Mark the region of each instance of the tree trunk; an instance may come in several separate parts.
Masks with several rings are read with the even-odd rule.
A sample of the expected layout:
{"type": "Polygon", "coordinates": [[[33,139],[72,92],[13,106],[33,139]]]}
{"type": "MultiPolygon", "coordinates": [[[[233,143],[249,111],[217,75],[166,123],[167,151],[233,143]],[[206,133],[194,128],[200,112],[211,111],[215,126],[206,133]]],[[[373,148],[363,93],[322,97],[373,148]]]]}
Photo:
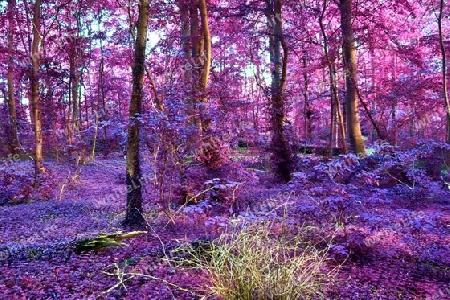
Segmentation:
{"type": "Polygon", "coordinates": [[[72,97],[72,122],[71,126],[73,126],[74,132],[79,130],[78,129],[78,105],[79,107],[78,99],[78,95],[79,79],[76,73],[77,66],[76,65],[76,49],[71,55],[70,59],[69,60],[69,75],[70,77],[69,81],[71,92],[70,90],[72,97]]]}
{"type": "MultiPolygon", "coordinates": [[[[103,49],[101,46],[101,58],[99,66],[98,79],[98,95],[97,106],[99,108],[101,104],[101,110],[97,108],[97,109],[101,111],[100,115],[102,120],[106,120],[108,116],[108,113],[106,107],[106,98],[104,88],[104,79],[103,81],[104,66],[103,49]]],[[[106,126],[103,126],[104,139],[106,140],[107,138],[107,130],[106,126]]]]}
{"type": "Polygon", "coordinates": [[[445,141],[450,144],[450,103],[448,93],[447,81],[447,77],[446,68],[447,70],[446,61],[446,52],[444,43],[443,39],[442,22],[443,16],[444,0],[440,0],[440,8],[438,18],[438,24],[439,36],[440,46],[442,58],[442,62],[441,69],[442,67],[443,87],[444,99],[445,103],[446,113],[446,134],[445,141]]]}
{"type": "Polygon", "coordinates": [[[200,99],[202,106],[200,112],[200,130],[202,134],[207,133],[209,129],[211,121],[207,110],[206,104],[208,101],[208,86],[211,63],[212,52],[211,45],[211,37],[208,22],[208,13],[207,9],[206,0],[199,0],[199,6],[201,19],[202,29],[202,47],[204,50],[202,54],[202,69],[200,79],[201,95],[200,99]]]}
{"type": "Polygon", "coordinates": [[[211,57],[212,53],[211,46],[211,33],[209,32],[208,17],[208,9],[206,5],[206,0],[200,0],[199,3],[200,13],[200,17],[202,25],[202,30],[203,50],[202,64],[203,62],[202,69],[200,79],[201,92],[202,94],[200,100],[202,102],[203,106],[200,113],[201,131],[203,133],[207,133],[209,129],[211,122],[210,118],[206,109],[206,104],[208,101],[208,87],[209,75],[211,67],[211,57]]]}
{"type": "Polygon", "coordinates": [[[192,70],[190,65],[192,56],[190,46],[191,45],[190,40],[190,34],[189,11],[189,7],[185,0],[180,0],[179,3],[180,14],[181,26],[181,39],[184,57],[183,65],[183,82],[186,88],[191,84],[192,76],[192,70]]]}
{"type": "Polygon", "coordinates": [[[189,16],[186,16],[187,11],[180,11],[182,14],[182,21],[190,21],[189,23],[181,24],[183,32],[189,32],[190,37],[189,40],[183,43],[183,47],[186,52],[184,56],[188,63],[187,66],[184,79],[190,81],[187,90],[187,100],[188,114],[190,118],[190,125],[195,126],[195,131],[189,137],[188,146],[190,151],[194,151],[198,147],[198,143],[201,138],[201,134],[200,130],[201,126],[200,115],[198,107],[198,102],[199,94],[201,90],[200,81],[201,49],[201,40],[200,27],[199,4],[199,0],[184,0],[189,2],[189,4],[186,3],[189,16]]]}
{"type": "MultiPolygon", "coordinates": [[[[183,37],[190,30],[191,40],[190,46],[186,41],[182,41],[185,59],[192,61],[192,67],[184,71],[184,81],[191,81],[192,92],[188,98],[188,105],[189,109],[188,114],[191,118],[191,122],[196,128],[195,132],[191,133],[188,139],[188,151],[200,153],[206,150],[211,153],[217,153],[219,145],[210,133],[211,119],[208,107],[208,87],[212,57],[211,38],[208,21],[208,12],[206,0],[191,0],[187,10],[181,1],[180,6],[182,33],[183,37]],[[189,10],[190,23],[188,23],[187,12],[189,10]],[[189,45],[192,51],[189,52],[189,45]]],[[[216,167],[218,163],[216,155],[212,155],[213,158],[203,161],[207,167],[216,167]]]]}
{"type": "Polygon", "coordinates": [[[146,45],[149,14],[148,10],[149,0],[141,0],[139,7],[139,15],[137,23],[137,35],[135,41],[135,49],[133,71],[132,93],[130,105],[130,119],[128,131],[126,155],[126,173],[127,195],[126,216],[122,225],[136,227],[145,227],[145,220],[143,216],[142,195],[142,188],[139,149],[139,128],[140,116],[142,108],[143,90],[143,83],[145,71],[145,53],[146,45]]]}
{"type": "MultiPolygon", "coordinates": [[[[341,110],[341,105],[339,97],[338,87],[337,82],[337,76],[335,64],[335,58],[330,58],[328,46],[328,37],[327,37],[323,21],[323,18],[326,10],[327,2],[326,0],[323,3],[323,7],[321,15],[319,17],[319,24],[323,38],[323,47],[326,60],[329,72],[330,87],[331,95],[331,104],[332,112],[331,116],[332,120],[331,124],[333,124],[333,121],[337,122],[338,140],[341,136],[341,144],[343,152],[346,153],[348,152],[347,145],[345,138],[345,127],[343,117],[341,110]]],[[[333,139],[333,131],[334,126],[332,125],[330,132],[331,132],[330,145],[330,151],[332,151],[333,139]]]]}
{"type": "Polygon", "coordinates": [[[77,35],[73,38],[70,39],[70,44],[69,46],[71,49],[69,61],[69,78],[70,90],[72,97],[72,122],[71,126],[73,127],[73,131],[74,133],[79,131],[79,119],[78,115],[79,109],[79,99],[78,92],[80,81],[78,70],[78,38],[80,27],[79,16],[80,12],[79,9],[76,15],[77,31],[77,35]]]}
{"type": "Polygon", "coordinates": [[[14,17],[13,15],[16,3],[16,0],[8,0],[8,62],[7,84],[8,86],[8,103],[10,123],[10,150],[13,155],[20,153],[20,146],[18,136],[17,120],[16,103],[14,85],[14,40],[13,36],[14,24],[14,17]]]}
{"type": "Polygon", "coordinates": [[[200,37],[199,18],[199,10],[198,12],[199,4],[198,0],[191,0],[190,7],[189,6],[191,25],[190,23],[191,35],[191,43],[192,57],[194,61],[197,65],[198,62],[195,60],[198,60],[201,54],[200,51],[200,47],[201,41],[200,43],[201,35],[200,37]]]}
{"type": "MultiPolygon", "coordinates": [[[[309,91],[308,92],[309,86],[309,80],[308,75],[305,71],[303,74],[304,84],[304,89],[303,93],[304,101],[304,134],[305,144],[312,143],[312,121],[313,113],[308,95],[309,91]]],[[[307,68],[307,53],[308,52],[304,51],[302,59],[303,68],[307,68]]]]}
{"type": "Polygon", "coordinates": [[[290,181],[291,175],[292,159],[289,147],[286,138],[283,124],[285,116],[284,111],[284,93],[286,82],[286,78],[288,54],[287,46],[284,40],[282,28],[282,17],[281,19],[282,7],[281,0],[267,0],[266,15],[268,19],[268,23],[271,37],[270,42],[270,59],[272,64],[271,105],[270,113],[271,113],[272,128],[273,134],[271,144],[273,155],[274,171],[277,176],[286,182],[290,181]],[[283,57],[281,53],[281,48],[283,51],[283,57]]]}
{"type": "MultiPolygon", "coordinates": [[[[378,86],[376,82],[375,63],[374,64],[375,51],[372,45],[369,46],[371,58],[371,73],[372,93],[373,94],[372,101],[372,115],[376,116],[375,115],[377,106],[375,100],[377,99],[378,91],[377,92],[378,86]]],[[[375,139],[376,131],[374,125],[373,128],[371,132],[373,142],[375,139]]],[[[394,145],[395,147],[395,142],[394,145]]]]}
{"type": "Polygon", "coordinates": [[[357,78],[356,49],[353,30],[352,27],[352,0],[340,0],[341,25],[343,40],[343,50],[346,84],[347,132],[349,138],[351,149],[353,152],[359,155],[365,155],[365,148],[361,133],[358,106],[357,83],[357,78]]]}
{"type": "MultiPolygon", "coordinates": [[[[392,143],[395,147],[397,144],[397,129],[398,131],[397,124],[397,101],[394,97],[394,99],[392,99],[391,111],[392,125],[392,143]]],[[[393,74],[393,87],[395,88],[397,77],[396,71],[397,67],[397,58],[395,52],[394,54],[394,58],[393,65],[394,63],[393,74]]]]}
{"type": "MultiPolygon", "coordinates": [[[[98,72],[97,89],[97,114],[99,111],[99,118],[101,121],[106,120],[108,115],[106,109],[106,97],[105,93],[103,75],[104,77],[104,54],[103,39],[101,38],[99,39],[100,47],[100,60],[98,72]],[[101,104],[101,109],[99,108],[101,104]]],[[[98,13],[98,17],[97,21],[99,27],[102,22],[102,10],[100,9],[98,13]]],[[[105,141],[107,138],[107,127],[103,125],[103,132],[105,141]]]]}
{"type": "Polygon", "coordinates": [[[39,55],[40,35],[40,24],[41,4],[41,0],[36,0],[34,8],[33,23],[33,36],[31,53],[32,57],[32,66],[30,82],[31,82],[31,102],[34,122],[35,136],[35,155],[34,164],[36,179],[41,174],[45,173],[45,169],[43,163],[43,140],[41,124],[40,97],[39,84],[39,73],[40,59],[39,55]]]}

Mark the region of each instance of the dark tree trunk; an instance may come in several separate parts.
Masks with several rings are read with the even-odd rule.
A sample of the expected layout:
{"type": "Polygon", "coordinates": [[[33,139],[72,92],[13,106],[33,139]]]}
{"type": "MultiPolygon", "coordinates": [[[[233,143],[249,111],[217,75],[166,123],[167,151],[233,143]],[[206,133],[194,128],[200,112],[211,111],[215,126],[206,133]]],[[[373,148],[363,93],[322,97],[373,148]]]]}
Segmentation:
{"type": "Polygon", "coordinates": [[[192,76],[192,70],[190,67],[192,54],[190,48],[191,43],[190,40],[190,33],[189,10],[189,6],[185,0],[180,0],[179,3],[180,14],[181,26],[181,39],[184,57],[183,66],[183,79],[185,87],[187,87],[191,84],[192,76]]]}
{"type": "MultiPolygon", "coordinates": [[[[312,143],[312,122],[313,112],[308,94],[309,94],[309,80],[308,75],[306,72],[303,74],[304,84],[304,88],[303,95],[305,103],[304,104],[304,129],[305,133],[304,134],[305,144],[312,143]]],[[[304,51],[302,59],[303,68],[305,68],[306,69],[308,61],[307,60],[307,53],[308,52],[304,51]]]]}
{"type": "Polygon", "coordinates": [[[450,144],[450,101],[448,96],[448,92],[447,81],[446,51],[443,39],[442,25],[443,13],[444,4],[444,0],[440,0],[440,8],[438,18],[438,23],[439,37],[442,61],[441,69],[442,67],[443,87],[443,91],[445,104],[446,114],[446,135],[445,139],[446,143],[450,144]]]}
{"type": "Polygon", "coordinates": [[[145,227],[146,222],[143,216],[142,193],[142,188],[140,164],[139,149],[139,128],[140,116],[142,108],[143,90],[143,83],[145,71],[145,53],[147,37],[148,22],[149,16],[148,10],[149,0],[141,0],[139,7],[139,15],[137,25],[137,35],[135,39],[135,53],[132,78],[133,78],[132,87],[132,93],[130,105],[130,119],[128,133],[126,155],[126,173],[127,195],[126,216],[123,222],[123,226],[141,227],[145,227]]]}
{"type": "Polygon", "coordinates": [[[18,136],[17,120],[16,103],[14,87],[14,62],[13,58],[14,54],[14,39],[13,35],[14,25],[14,17],[13,15],[16,3],[16,0],[8,0],[8,62],[7,85],[8,83],[8,103],[10,123],[10,149],[13,155],[20,153],[20,146],[18,136]]]}
{"type": "Polygon", "coordinates": [[[70,64],[69,71],[70,75],[69,83],[71,91],[72,103],[72,122],[71,127],[72,125],[75,132],[79,129],[78,126],[78,91],[79,79],[76,73],[76,59],[75,55],[77,54],[72,53],[72,54],[69,61],[70,61],[69,66],[70,64]]]}
{"type": "Polygon", "coordinates": [[[273,135],[271,142],[271,147],[273,156],[274,170],[275,174],[281,179],[286,182],[290,181],[291,177],[292,155],[285,135],[284,126],[285,113],[284,100],[284,93],[286,82],[286,78],[288,54],[287,46],[284,40],[282,28],[282,7],[281,0],[267,0],[266,15],[267,16],[270,34],[270,59],[272,64],[271,105],[270,111],[273,135]]]}

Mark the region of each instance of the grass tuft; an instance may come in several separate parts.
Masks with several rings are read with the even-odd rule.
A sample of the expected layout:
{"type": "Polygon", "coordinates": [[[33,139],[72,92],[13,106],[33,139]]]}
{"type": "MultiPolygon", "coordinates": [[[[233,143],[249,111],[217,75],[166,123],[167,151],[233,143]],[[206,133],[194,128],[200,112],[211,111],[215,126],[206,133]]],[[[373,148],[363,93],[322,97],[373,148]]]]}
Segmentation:
{"type": "Polygon", "coordinates": [[[229,233],[221,236],[206,247],[199,248],[192,245],[188,246],[186,251],[190,254],[185,257],[184,265],[190,265],[205,271],[210,283],[207,288],[210,295],[218,296],[224,299],[238,299],[242,300],[259,299],[274,299],[281,300],[322,298],[327,285],[333,281],[336,270],[327,270],[326,266],[327,254],[327,249],[323,250],[317,249],[314,244],[306,240],[307,233],[311,228],[306,227],[302,228],[295,233],[288,232],[286,225],[269,222],[234,226],[229,233]]]}

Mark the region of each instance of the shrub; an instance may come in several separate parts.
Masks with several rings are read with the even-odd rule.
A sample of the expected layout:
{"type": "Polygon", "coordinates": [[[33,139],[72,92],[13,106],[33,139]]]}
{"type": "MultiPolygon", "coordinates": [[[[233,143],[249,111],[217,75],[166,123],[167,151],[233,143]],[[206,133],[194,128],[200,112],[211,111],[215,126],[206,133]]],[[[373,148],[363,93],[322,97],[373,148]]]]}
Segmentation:
{"type": "Polygon", "coordinates": [[[25,163],[16,163],[13,165],[0,168],[0,205],[11,205],[27,203],[37,200],[48,200],[54,197],[54,192],[55,180],[50,170],[48,170],[46,175],[41,175],[39,186],[35,186],[35,178],[31,164],[23,162],[25,163]]]}
{"type": "Polygon", "coordinates": [[[228,234],[224,234],[199,251],[198,247],[188,244],[187,255],[183,263],[199,268],[205,271],[210,283],[208,289],[210,293],[224,299],[307,299],[323,295],[325,285],[333,278],[334,270],[325,272],[325,265],[327,258],[327,250],[319,250],[310,242],[305,241],[307,228],[300,229],[300,233],[288,233],[285,225],[265,222],[233,227],[228,234]]]}
{"type": "Polygon", "coordinates": [[[227,162],[229,158],[229,148],[227,144],[223,142],[218,138],[211,137],[207,137],[203,139],[203,140],[199,148],[196,152],[195,157],[197,161],[202,163],[212,169],[217,169],[227,162]]]}

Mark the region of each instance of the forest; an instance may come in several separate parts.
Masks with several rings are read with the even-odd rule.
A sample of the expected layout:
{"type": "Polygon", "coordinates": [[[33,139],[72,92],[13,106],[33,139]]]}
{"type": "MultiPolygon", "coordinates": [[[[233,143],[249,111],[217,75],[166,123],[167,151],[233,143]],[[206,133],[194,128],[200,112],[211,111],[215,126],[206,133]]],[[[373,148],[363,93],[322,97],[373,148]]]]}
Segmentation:
{"type": "Polygon", "coordinates": [[[227,300],[356,299],[394,299],[450,300],[450,104],[448,88],[450,40],[450,8],[445,0],[0,0],[0,299],[222,299],[227,300]]]}

